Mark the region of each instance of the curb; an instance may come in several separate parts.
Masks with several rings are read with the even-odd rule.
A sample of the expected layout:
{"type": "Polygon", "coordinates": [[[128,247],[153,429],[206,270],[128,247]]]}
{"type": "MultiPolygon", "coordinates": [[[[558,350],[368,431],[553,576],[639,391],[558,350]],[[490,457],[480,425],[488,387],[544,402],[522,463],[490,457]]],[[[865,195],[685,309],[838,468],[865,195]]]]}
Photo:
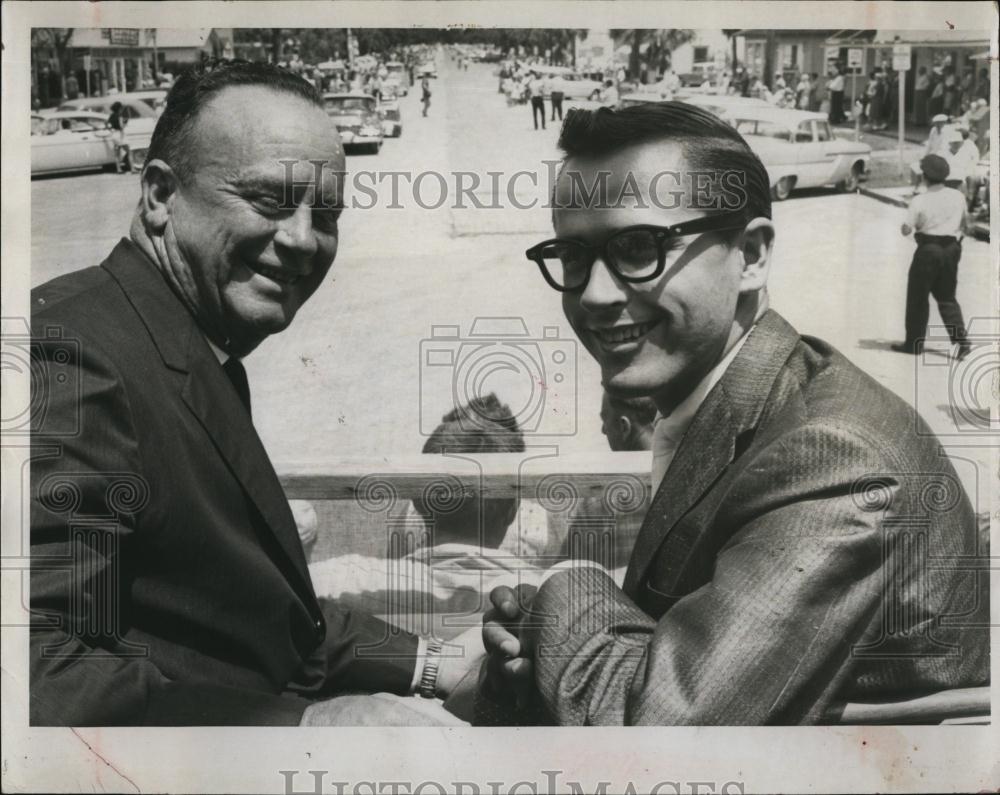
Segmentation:
{"type": "Polygon", "coordinates": [[[889,196],[872,189],[860,187],[859,192],[860,194],[884,203],[905,209],[908,205],[904,200],[889,196]]]}

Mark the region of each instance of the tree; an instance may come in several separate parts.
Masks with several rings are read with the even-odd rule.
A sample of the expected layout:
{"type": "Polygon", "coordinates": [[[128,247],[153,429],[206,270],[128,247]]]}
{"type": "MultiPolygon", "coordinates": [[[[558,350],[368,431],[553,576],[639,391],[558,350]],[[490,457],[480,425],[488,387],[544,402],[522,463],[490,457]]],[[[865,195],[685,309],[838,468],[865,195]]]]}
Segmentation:
{"type": "Polygon", "coordinates": [[[60,86],[60,97],[65,94],[65,79],[71,68],[69,45],[73,32],[73,28],[33,28],[31,35],[31,44],[32,52],[45,47],[51,48],[57,63],[57,73],[60,86]]]}
{"type": "Polygon", "coordinates": [[[631,45],[629,64],[629,78],[639,81],[643,64],[648,68],[653,68],[660,72],[664,71],[671,63],[671,55],[673,50],[694,38],[694,31],[689,29],[612,29],[611,35],[616,44],[627,42],[631,45]]]}

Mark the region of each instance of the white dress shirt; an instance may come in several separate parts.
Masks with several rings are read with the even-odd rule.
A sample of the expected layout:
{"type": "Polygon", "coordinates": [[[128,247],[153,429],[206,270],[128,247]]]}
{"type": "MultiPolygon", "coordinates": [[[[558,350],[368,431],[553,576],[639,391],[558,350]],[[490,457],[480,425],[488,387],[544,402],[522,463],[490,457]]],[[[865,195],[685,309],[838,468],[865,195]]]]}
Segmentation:
{"type": "Polygon", "coordinates": [[[957,190],[939,184],[930,186],[926,191],[913,197],[909,205],[907,223],[914,232],[935,236],[952,236],[957,237],[961,234],[966,207],[965,197],[957,190]]]}
{"type": "Polygon", "coordinates": [[[657,415],[653,431],[652,446],[652,485],[654,495],[658,489],[670,465],[687,429],[704,400],[722,377],[743,346],[750,332],[742,336],[728,353],[706,375],[691,393],[667,416],[657,415]]]}

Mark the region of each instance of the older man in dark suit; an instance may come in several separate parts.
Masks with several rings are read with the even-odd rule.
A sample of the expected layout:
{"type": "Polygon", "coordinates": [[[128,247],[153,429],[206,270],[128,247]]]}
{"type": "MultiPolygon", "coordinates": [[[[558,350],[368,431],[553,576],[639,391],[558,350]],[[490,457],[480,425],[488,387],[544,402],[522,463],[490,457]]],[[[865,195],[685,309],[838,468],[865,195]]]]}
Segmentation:
{"type": "Polygon", "coordinates": [[[660,410],[653,441],[654,499],[637,538],[622,589],[599,567],[581,561],[555,567],[535,595],[497,588],[483,632],[490,658],[486,690],[497,698],[536,695],[549,718],[561,724],[806,724],[837,720],[845,702],[886,702],[932,691],[980,685],[988,681],[988,634],[965,617],[982,605],[976,576],[961,563],[978,553],[973,511],[949,460],[916,412],[819,339],[801,336],[769,306],[766,286],[774,238],[766,171],[735,130],[700,109],[670,102],[568,115],[560,140],[566,156],[555,190],[555,237],[528,250],[550,285],[563,292],[564,314],[602,369],[605,390],[623,396],[650,395],[660,410]],[[579,191],[600,182],[602,173],[610,176],[600,191],[579,191]]]}
{"type": "Polygon", "coordinates": [[[33,354],[38,372],[59,371],[33,420],[31,634],[31,721],[37,725],[297,724],[390,725],[436,722],[403,698],[332,695],[340,691],[447,693],[471,657],[442,656],[440,643],[394,630],[382,622],[316,599],[290,508],[252,422],[249,384],[240,360],[269,335],[284,330],[327,275],[337,251],[344,159],[338,135],[314,89],[298,77],[268,65],[227,62],[207,65],[177,80],[153,136],[131,232],[100,265],[55,279],[32,292],[33,354]]]}

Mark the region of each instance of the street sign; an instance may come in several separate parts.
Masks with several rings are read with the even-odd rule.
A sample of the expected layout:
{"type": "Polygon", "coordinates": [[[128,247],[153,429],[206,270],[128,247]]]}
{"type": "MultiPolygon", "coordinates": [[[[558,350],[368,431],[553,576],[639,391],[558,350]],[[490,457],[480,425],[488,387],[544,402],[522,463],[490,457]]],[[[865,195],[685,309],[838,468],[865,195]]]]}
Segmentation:
{"type": "Polygon", "coordinates": [[[131,47],[137,47],[139,44],[139,29],[135,28],[110,28],[108,31],[108,37],[110,44],[131,47]]]}
{"type": "Polygon", "coordinates": [[[851,69],[863,68],[863,49],[859,48],[849,48],[847,55],[847,67],[851,69]]]}
{"type": "Polygon", "coordinates": [[[896,71],[906,71],[910,69],[911,59],[911,45],[907,44],[895,44],[893,47],[893,53],[892,68],[896,71]]]}
{"type": "Polygon", "coordinates": [[[840,56],[840,48],[829,46],[825,48],[825,58],[827,62],[832,61],[837,61],[840,56]]]}
{"type": "Polygon", "coordinates": [[[82,58],[84,71],[89,73],[92,69],[92,56],[89,54],[84,54],[82,58]]]}

